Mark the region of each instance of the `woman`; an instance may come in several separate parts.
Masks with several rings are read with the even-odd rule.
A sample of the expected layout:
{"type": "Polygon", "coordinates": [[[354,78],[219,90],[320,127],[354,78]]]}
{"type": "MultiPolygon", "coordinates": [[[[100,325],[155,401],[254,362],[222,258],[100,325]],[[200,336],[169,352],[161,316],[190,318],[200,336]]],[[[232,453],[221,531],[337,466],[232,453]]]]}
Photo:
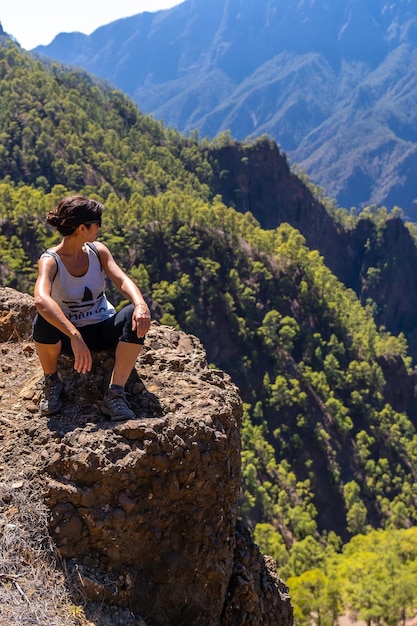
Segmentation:
{"type": "Polygon", "coordinates": [[[124,420],[136,417],[126,399],[124,387],[140,352],[151,323],[150,311],[139,289],[118,265],[107,247],[101,243],[94,243],[100,229],[103,205],[92,199],[77,195],[65,198],[47,216],[47,222],[58,230],[63,237],[61,243],[42,254],[39,263],[39,272],[35,287],[34,298],[37,311],[33,325],[33,336],[40,362],[44,372],[43,389],[40,405],[41,412],[49,415],[58,412],[62,406],[61,395],[63,384],[57,372],[59,354],[63,351],[74,356],[74,369],[81,374],[91,370],[92,364],[91,350],[115,348],[115,360],[108,390],[104,398],[103,412],[113,420],[124,420]],[[118,313],[105,296],[105,275],[131,303],[118,313]]]}

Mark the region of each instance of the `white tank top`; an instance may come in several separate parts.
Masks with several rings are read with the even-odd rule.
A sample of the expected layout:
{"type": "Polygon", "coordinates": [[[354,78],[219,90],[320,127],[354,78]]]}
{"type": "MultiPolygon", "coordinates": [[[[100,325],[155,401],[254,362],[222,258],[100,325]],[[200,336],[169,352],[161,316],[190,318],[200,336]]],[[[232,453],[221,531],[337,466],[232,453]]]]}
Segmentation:
{"type": "Polygon", "coordinates": [[[50,250],[43,253],[53,256],[56,261],[58,269],[52,284],[51,295],[63,311],[66,316],[77,328],[102,321],[116,314],[116,310],[108,300],[105,294],[105,275],[102,269],[98,255],[90,246],[86,244],[85,249],[88,255],[88,271],[82,276],[78,277],[70,274],[58,254],[50,250]]]}

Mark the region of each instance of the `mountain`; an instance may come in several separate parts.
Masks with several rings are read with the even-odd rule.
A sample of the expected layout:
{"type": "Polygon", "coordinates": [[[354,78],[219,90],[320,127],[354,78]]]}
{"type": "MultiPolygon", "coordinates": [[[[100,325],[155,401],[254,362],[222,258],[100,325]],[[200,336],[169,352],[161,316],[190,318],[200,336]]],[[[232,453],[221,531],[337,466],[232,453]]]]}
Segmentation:
{"type": "Polygon", "coordinates": [[[392,3],[375,0],[325,0],[293,2],[289,0],[210,0],[188,0],[170,10],[141,14],[103,26],[88,36],[78,33],[59,34],[50,45],[36,48],[35,52],[66,63],[77,65],[113,83],[132,97],[141,109],[183,132],[198,130],[201,136],[213,137],[228,128],[237,140],[268,133],[326,194],[348,209],[372,204],[401,207],[410,219],[417,220],[417,187],[414,174],[417,158],[417,122],[413,112],[417,94],[416,58],[417,8],[411,0],[402,0],[392,3]]]}
{"type": "MultiPolygon", "coordinates": [[[[219,427],[228,414],[226,404],[215,405],[216,425],[204,450],[199,434],[190,445],[183,438],[197,427],[181,397],[164,397],[164,374],[172,374],[172,388],[190,399],[190,406],[215,402],[228,387],[229,376],[243,401],[241,440],[242,484],[239,512],[265,553],[277,559],[279,573],[285,579],[321,565],[318,556],[371,529],[405,528],[416,525],[417,410],[415,354],[415,314],[417,263],[416,232],[397,215],[369,209],[356,216],[322,202],[290,168],[286,156],[271,138],[239,143],[226,133],[211,141],[187,137],[141,113],[126,95],[92,76],[48,61],[41,62],[7,38],[0,40],[0,285],[32,294],[39,254],[59,239],[45,222],[45,214],[65,195],[75,192],[94,196],[105,203],[100,238],[143,291],[152,309],[152,317],[173,341],[183,332],[198,338],[205,351],[207,363],[192,363],[183,389],[184,361],[178,354],[166,353],[160,333],[151,348],[147,371],[161,383],[150,390],[169,411],[187,412],[178,439],[172,433],[178,464],[167,488],[175,503],[185,466],[181,454],[192,462],[198,450],[207,465],[212,462],[211,448],[224,445],[222,458],[226,466],[235,444],[219,427]],[[192,372],[200,368],[211,395],[202,397],[193,385],[192,372]]],[[[168,433],[149,427],[135,449],[117,438],[99,452],[70,420],[64,437],[71,450],[61,448],[50,462],[52,470],[82,471],[81,484],[59,485],[58,492],[85,511],[89,499],[84,481],[111,458],[130,448],[135,459],[149,445],[151,452],[161,447],[168,433]],[[81,457],[91,466],[81,469],[81,457]]],[[[70,538],[64,549],[77,549],[77,537],[88,550],[86,582],[101,593],[103,578],[91,581],[90,568],[107,569],[109,556],[121,563],[115,544],[108,549],[100,510],[93,511],[99,526],[92,528],[107,556],[98,558],[85,530],[59,500],[57,512],[70,538]]],[[[4,357],[12,351],[8,343],[25,335],[22,324],[13,324],[16,307],[8,303],[0,311],[4,357]]],[[[7,428],[14,426],[14,393],[5,388],[17,368],[5,361],[5,386],[0,388],[7,428]]],[[[27,447],[32,445],[32,432],[45,445],[33,406],[19,412],[27,447]]],[[[181,560],[178,554],[190,534],[180,535],[157,574],[160,585],[181,560]]],[[[124,529],[129,517],[129,492],[115,506],[114,523],[124,529]]],[[[158,457],[149,467],[156,490],[167,461],[158,457]]],[[[122,296],[109,284],[109,298],[118,307],[122,296]]],[[[146,411],[154,406],[147,394],[136,405],[146,411]]],[[[74,411],[84,414],[85,404],[81,390],[74,411]]],[[[33,354],[31,345],[25,347],[22,365],[33,354]]],[[[245,538],[236,537],[236,546],[245,551],[245,538]]],[[[248,625],[256,624],[256,617],[248,610],[248,625]]],[[[157,506],[145,496],[143,506],[157,506]]],[[[149,540],[157,539],[159,524],[149,540]]],[[[8,460],[15,446],[6,448],[8,460]]]]}
{"type": "Polygon", "coordinates": [[[345,217],[340,224],[336,210],[332,219],[332,206],[329,213],[311,192],[289,168],[286,157],[272,141],[266,139],[240,145],[237,141],[211,146],[207,151],[207,158],[212,167],[211,188],[214,194],[220,194],[224,202],[242,212],[249,211],[258,219],[262,227],[268,229],[274,228],[283,223],[289,223],[303,234],[309,248],[319,251],[328,267],[346,287],[353,289],[364,305],[371,301],[376,322],[395,334],[403,333],[407,339],[411,356],[417,360],[417,329],[415,318],[417,303],[417,254],[413,229],[404,225],[399,215],[390,215],[388,220],[385,211],[380,211],[376,221],[372,218],[372,211],[364,211],[356,221],[345,217]]]}

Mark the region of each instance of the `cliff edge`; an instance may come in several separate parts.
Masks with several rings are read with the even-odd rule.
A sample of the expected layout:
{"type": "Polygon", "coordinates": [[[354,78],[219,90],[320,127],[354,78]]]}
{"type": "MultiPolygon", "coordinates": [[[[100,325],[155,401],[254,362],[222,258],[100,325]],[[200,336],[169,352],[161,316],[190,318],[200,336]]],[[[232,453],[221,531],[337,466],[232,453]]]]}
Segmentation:
{"type": "Polygon", "coordinates": [[[30,324],[34,313],[33,298],[7,288],[0,288],[0,340],[1,344],[0,413],[3,434],[0,440],[0,472],[13,466],[14,476],[22,481],[41,481],[49,514],[49,531],[69,573],[76,572],[88,600],[126,607],[151,624],[185,626],[291,625],[292,613],[287,589],[277,576],[273,560],[262,555],[239,520],[241,400],[227,373],[209,367],[199,339],[165,326],[152,325],[143,352],[126,386],[138,419],[120,423],[109,422],[100,412],[100,402],[112,368],[112,355],[106,352],[95,353],[92,373],[82,376],[73,371],[71,358],[61,357],[60,371],[65,387],[63,412],[51,417],[39,415],[37,404],[41,373],[30,337],[30,324]]]}

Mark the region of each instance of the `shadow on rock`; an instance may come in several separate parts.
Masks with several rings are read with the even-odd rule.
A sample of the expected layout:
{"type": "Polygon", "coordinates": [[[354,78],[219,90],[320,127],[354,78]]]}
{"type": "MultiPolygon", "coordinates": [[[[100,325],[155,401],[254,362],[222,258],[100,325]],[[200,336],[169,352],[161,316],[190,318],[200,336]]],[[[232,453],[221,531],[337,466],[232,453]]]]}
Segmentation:
{"type": "MultiPolygon", "coordinates": [[[[83,375],[73,370],[73,358],[65,355],[60,355],[58,371],[64,385],[64,390],[62,395],[63,405],[61,410],[48,418],[48,426],[52,431],[67,432],[91,422],[99,424],[103,427],[110,422],[109,417],[102,413],[103,399],[109,384],[114,362],[113,353],[108,351],[93,352],[93,363],[91,371],[83,375]]],[[[157,395],[149,390],[136,369],[133,369],[126,385],[126,392],[129,403],[138,419],[161,418],[164,414],[164,410],[157,395]]],[[[34,384],[37,389],[34,399],[35,404],[39,401],[41,390],[42,371],[39,371],[39,376],[34,384]]]]}

